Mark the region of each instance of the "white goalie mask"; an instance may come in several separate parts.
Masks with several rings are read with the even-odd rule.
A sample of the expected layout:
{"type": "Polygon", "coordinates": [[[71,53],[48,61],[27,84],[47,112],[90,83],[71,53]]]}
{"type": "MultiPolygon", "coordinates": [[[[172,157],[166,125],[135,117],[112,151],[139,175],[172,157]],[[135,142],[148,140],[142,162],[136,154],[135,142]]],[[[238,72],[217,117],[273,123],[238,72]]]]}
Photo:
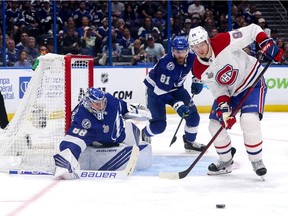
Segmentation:
{"type": "Polygon", "coordinates": [[[189,33],[188,42],[191,49],[193,48],[193,46],[198,44],[204,41],[210,42],[209,41],[208,34],[206,30],[201,26],[197,26],[197,27],[191,29],[189,33]]]}

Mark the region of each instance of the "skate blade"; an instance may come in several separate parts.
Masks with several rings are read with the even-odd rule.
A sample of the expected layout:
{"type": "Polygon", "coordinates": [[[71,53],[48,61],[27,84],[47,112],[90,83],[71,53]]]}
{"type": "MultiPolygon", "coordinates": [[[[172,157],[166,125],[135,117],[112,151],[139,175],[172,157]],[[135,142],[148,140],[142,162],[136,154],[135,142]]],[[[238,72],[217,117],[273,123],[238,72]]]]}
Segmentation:
{"type": "Polygon", "coordinates": [[[260,177],[262,181],[266,181],[265,176],[265,175],[261,176],[260,177]]]}
{"type": "Polygon", "coordinates": [[[201,153],[201,150],[197,150],[185,149],[185,152],[191,154],[197,154],[201,153]]]}
{"type": "Polygon", "coordinates": [[[230,169],[224,169],[226,170],[221,170],[216,172],[210,171],[207,172],[207,175],[213,176],[218,175],[222,175],[231,173],[233,171],[230,169]]]}

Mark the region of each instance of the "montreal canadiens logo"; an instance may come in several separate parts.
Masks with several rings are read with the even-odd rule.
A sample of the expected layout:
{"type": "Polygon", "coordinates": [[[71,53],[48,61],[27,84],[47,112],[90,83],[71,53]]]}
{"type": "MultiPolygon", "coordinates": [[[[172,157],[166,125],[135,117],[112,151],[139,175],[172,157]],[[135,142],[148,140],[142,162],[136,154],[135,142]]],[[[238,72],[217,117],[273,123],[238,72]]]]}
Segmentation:
{"type": "Polygon", "coordinates": [[[238,69],[233,69],[233,68],[230,64],[226,65],[219,71],[218,72],[216,76],[216,80],[219,84],[224,85],[231,85],[235,82],[238,75],[238,69]]]}

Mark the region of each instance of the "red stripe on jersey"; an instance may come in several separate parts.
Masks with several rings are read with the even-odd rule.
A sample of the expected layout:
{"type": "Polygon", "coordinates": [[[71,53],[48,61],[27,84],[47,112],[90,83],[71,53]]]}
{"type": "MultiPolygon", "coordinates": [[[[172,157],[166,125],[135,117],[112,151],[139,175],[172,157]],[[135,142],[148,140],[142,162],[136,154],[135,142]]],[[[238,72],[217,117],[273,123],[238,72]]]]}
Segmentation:
{"type": "Polygon", "coordinates": [[[192,74],[197,78],[201,80],[201,77],[204,72],[209,66],[210,65],[205,65],[201,64],[197,58],[195,58],[193,65],[193,70],[192,74]]]}
{"type": "Polygon", "coordinates": [[[247,82],[255,71],[254,71],[257,65],[258,65],[258,61],[257,61],[248,75],[242,84],[237,88],[235,92],[239,92],[237,91],[243,87],[243,86],[247,84],[247,82]]]}
{"type": "Polygon", "coordinates": [[[227,31],[227,33],[220,33],[214,37],[210,39],[210,43],[212,47],[215,57],[215,59],[217,55],[230,44],[230,35],[227,31]]]}
{"type": "Polygon", "coordinates": [[[245,144],[245,146],[251,148],[255,148],[261,145],[262,144],[262,140],[261,142],[257,144],[252,144],[254,145],[250,144],[252,145],[248,144],[245,144]]]}

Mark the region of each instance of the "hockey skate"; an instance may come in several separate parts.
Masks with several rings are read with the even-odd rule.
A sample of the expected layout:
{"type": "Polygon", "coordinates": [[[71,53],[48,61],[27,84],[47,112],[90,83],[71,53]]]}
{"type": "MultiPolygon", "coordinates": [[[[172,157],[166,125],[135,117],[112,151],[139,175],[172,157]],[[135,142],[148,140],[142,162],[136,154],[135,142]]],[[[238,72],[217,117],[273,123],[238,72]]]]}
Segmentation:
{"type": "Polygon", "coordinates": [[[186,139],[185,135],[183,135],[183,139],[185,151],[188,153],[195,152],[195,151],[197,152],[201,152],[205,149],[206,145],[198,143],[194,141],[195,142],[191,142],[186,139]]]}
{"type": "Polygon", "coordinates": [[[257,175],[261,177],[263,181],[264,179],[264,177],[267,172],[267,170],[264,165],[262,160],[260,160],[256,162],[251,162],[253,169],[257,175]]]}
{"type": "Polygon", "coordinates": [[[53,179],[60,180],[68,180],[77,179],[80,177],[73,171],[77,169],[77,170],[80,169],[80,165],[79,163],[73,155],[70,150],[71,149],[65,149],[65,150],[53,156],[55,162],[56,168],[55,173],[53,179]]]}
{"type": "Polygon", "coordinates": [[[231,153],[232,157],[229,161],[225,162],[219,160],[216,162],[209,165],[208,170],[208,175],[218,175],[231,173],[232,171],[231,169],[234,162],[233,159],[235,152],[236,154],[236,150],[233,146],[231,149],[231,153]]]}
{"type": "Polygon", "coordinates": [[[150,144],[151,144],[151,137],[147,136],[145,133],[145,129],[144,127],[141,131],[142,142],[143,141],[144,141],[150,144]]]}

